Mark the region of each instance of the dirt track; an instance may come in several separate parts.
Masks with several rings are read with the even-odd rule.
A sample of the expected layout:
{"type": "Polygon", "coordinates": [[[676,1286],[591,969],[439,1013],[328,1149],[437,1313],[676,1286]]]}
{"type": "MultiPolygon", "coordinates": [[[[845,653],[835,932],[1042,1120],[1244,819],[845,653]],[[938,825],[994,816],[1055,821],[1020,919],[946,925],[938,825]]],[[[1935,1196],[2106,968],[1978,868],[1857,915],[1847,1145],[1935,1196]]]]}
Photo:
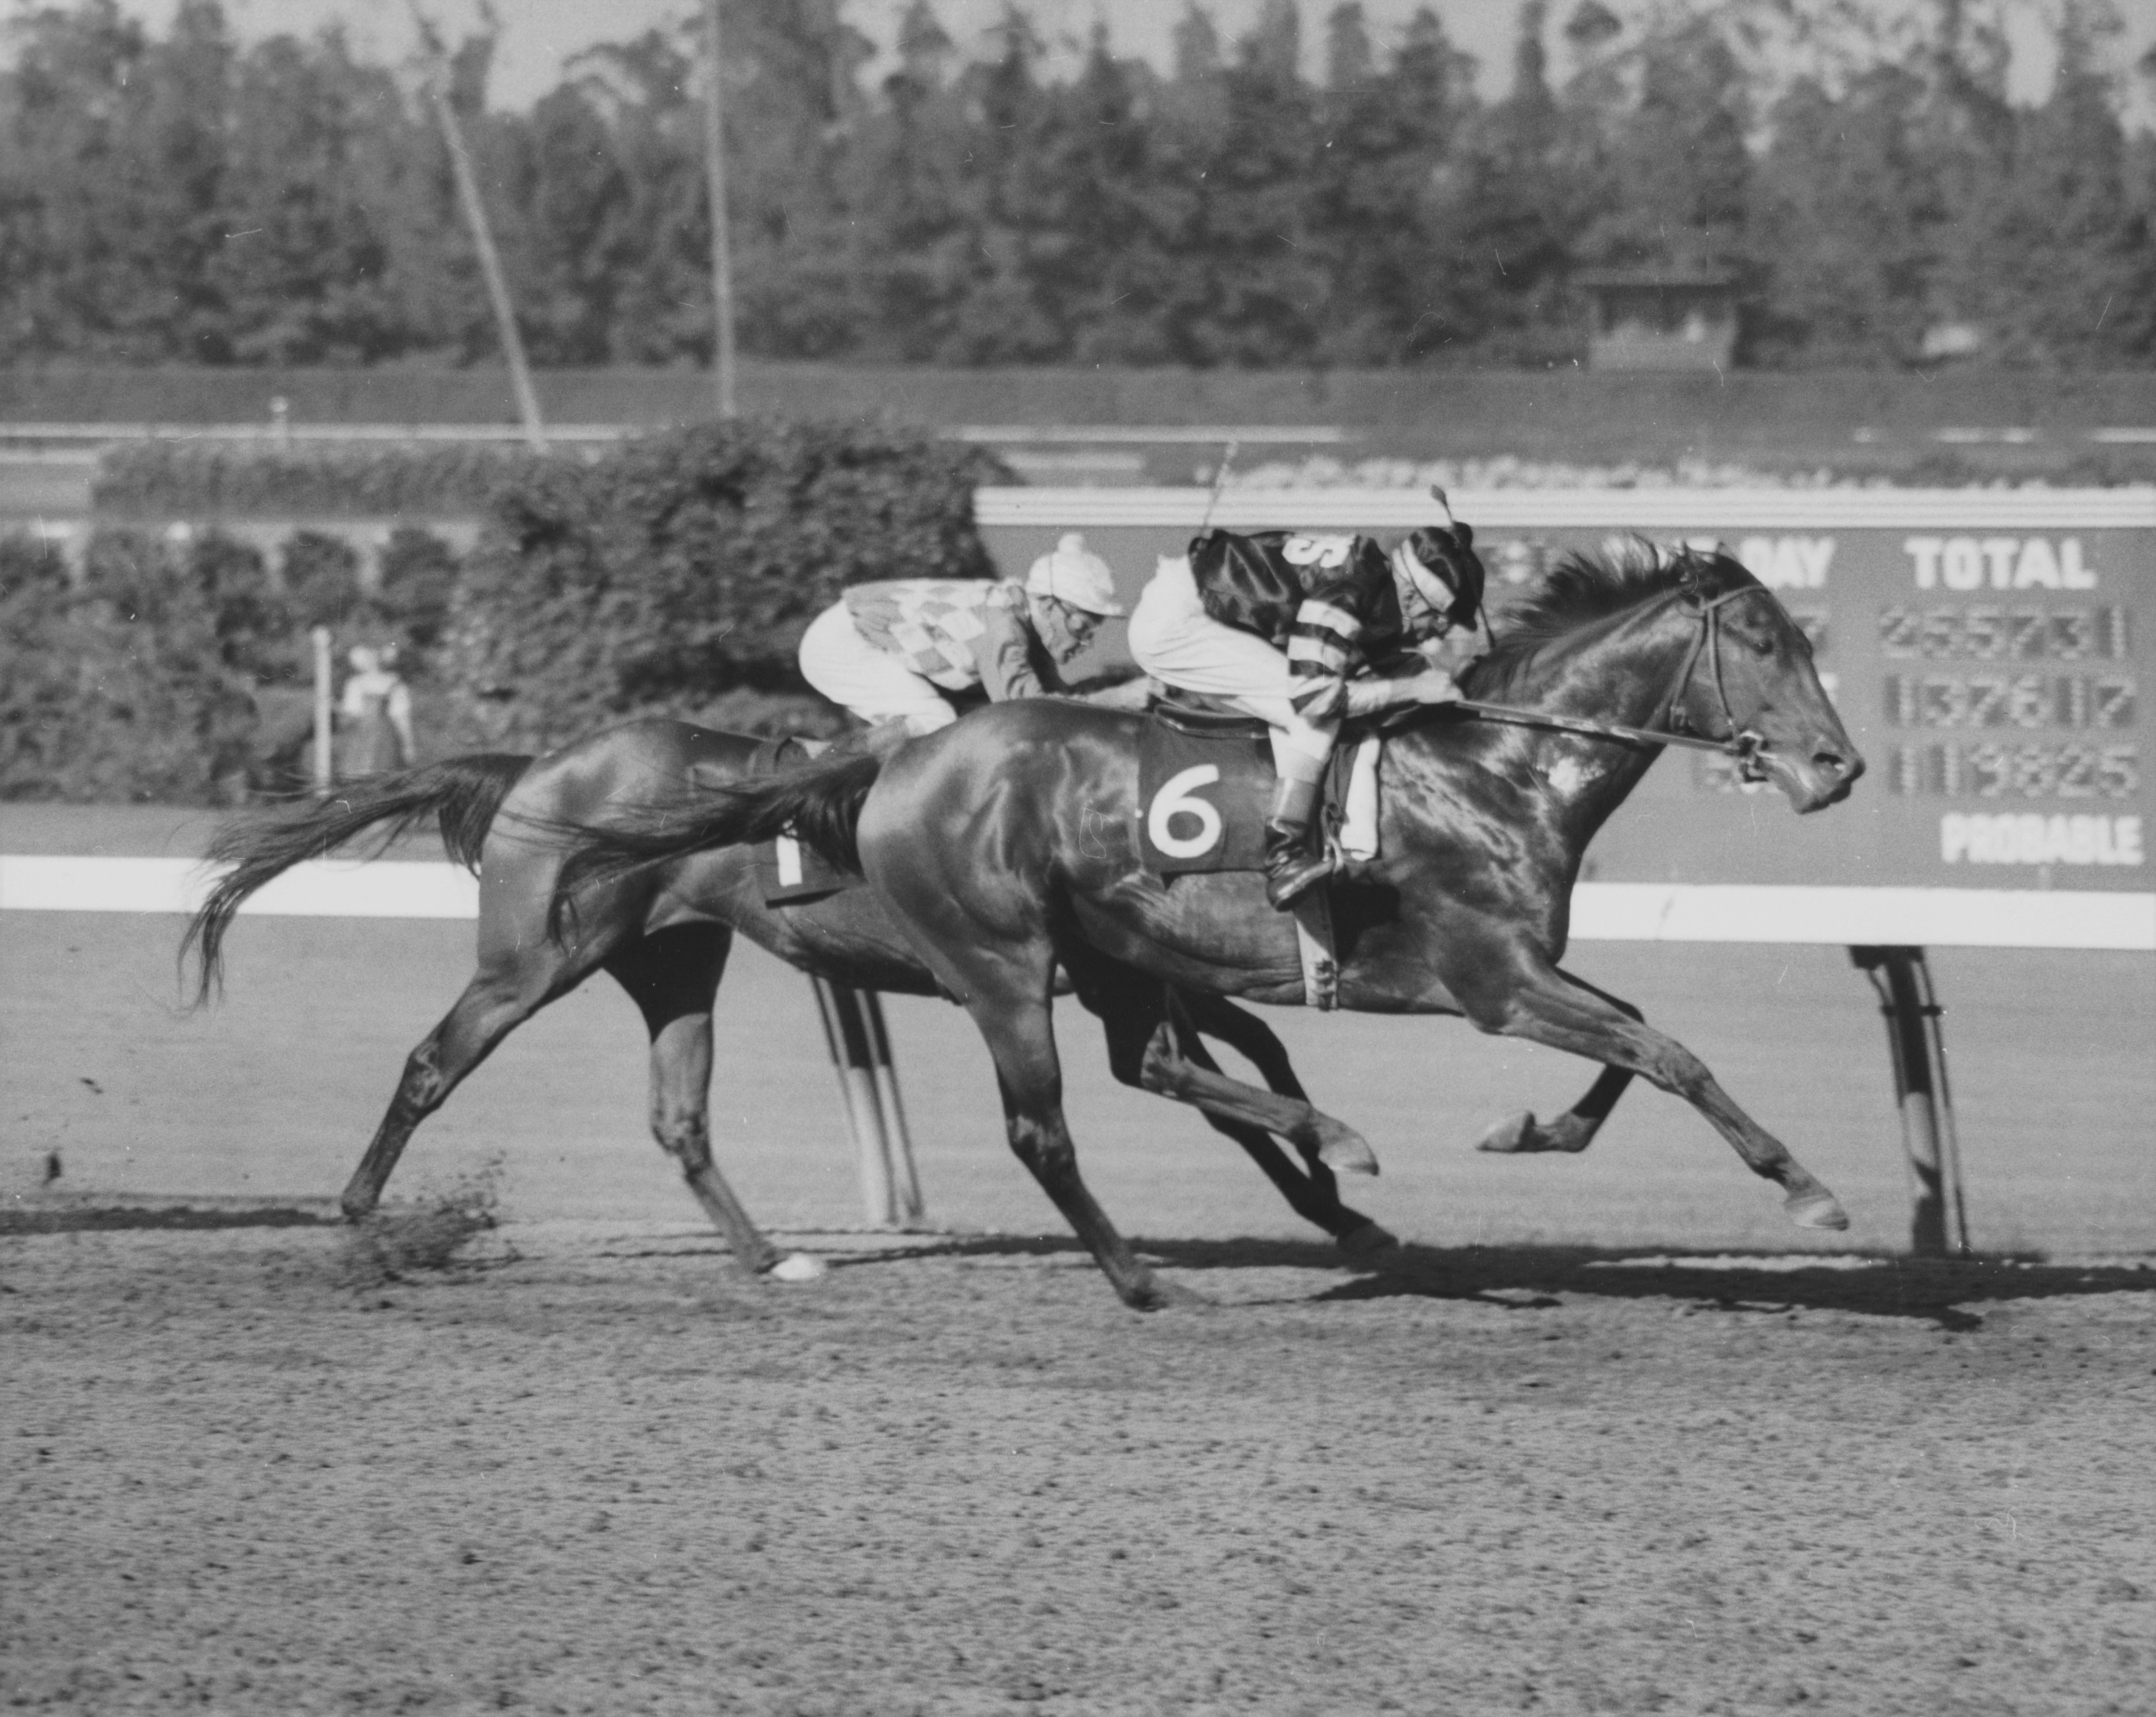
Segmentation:
{"type": "Polygon", "coordinates": [[[8,1480],[4,1679],[18,1706],[254,1711],[495,1709],[831,1714],[1061,1711],[2146,1713],[2156,1678],[2156,1276],[2144,1269],[1662,1267],[1553,1251],[1419,1252],[1388,1276],[1351,1278],[1317,1248],[1277,1242],[1162,1243],[1152,1249],[1217,1309],[1134,1317],[1063,1243],[977,1240],[921,1258],[862,1258],[807,1288],[745,1283],[689,1232],[543,1225],[500,1232],[521,1260],[382,1282],[341,1231],[74,1234],[0,1238],[8,1480]]]}

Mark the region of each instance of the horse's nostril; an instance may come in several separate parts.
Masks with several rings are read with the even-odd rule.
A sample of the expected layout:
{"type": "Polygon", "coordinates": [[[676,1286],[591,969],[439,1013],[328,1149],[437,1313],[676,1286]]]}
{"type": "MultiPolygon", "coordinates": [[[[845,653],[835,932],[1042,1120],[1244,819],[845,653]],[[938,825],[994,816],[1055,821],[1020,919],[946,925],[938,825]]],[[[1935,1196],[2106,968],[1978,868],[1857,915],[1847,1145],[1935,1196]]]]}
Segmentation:
{"type": "Polygon", "coordinates": [[[1847,761],[1840,754],[1830,751],[1820,751],[1814,754],[1814,763],[1824,772],[1831,776],[1839,776],[1847,771],[1850,766],[1847,761]]]}

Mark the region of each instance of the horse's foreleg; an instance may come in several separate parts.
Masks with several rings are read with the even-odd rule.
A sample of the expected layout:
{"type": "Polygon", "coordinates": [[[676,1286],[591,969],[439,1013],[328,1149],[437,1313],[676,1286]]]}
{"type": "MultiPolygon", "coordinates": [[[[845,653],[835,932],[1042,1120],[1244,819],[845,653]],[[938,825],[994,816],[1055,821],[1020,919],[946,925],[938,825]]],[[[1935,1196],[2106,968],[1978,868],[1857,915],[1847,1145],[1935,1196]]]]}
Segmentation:
{"type": "Polygon", "coordinates": [[[1147,1265],[1137,1258],[1094,1198],[1079,1175],[1075,1150],[1061,1108],[1060,1070],[1053,1035],[1049,993],[1053,962],[1043,964],[1035,985],[1026,985],[1018,962],[999,962],[979,974],[989,982],[967,985],[968,1007],[993,1058],[1011,1146],[1091,1252],[1121,1299],[1136,1310],[1148,1310],[1200,1297],[1159,1281],[1147,1265]]]}
{"type": "Polygon", "coordinates": [[[1726,1138],[1753,1172],[1784,1187],[1785,1210],[1800,1227],[1845,1229],[1849,1218],[1830,1192],[1729,1098],[1700,1059],[1677,1041],[1645,1024],[1635,1011],[1567,978],[1551,966],[1529,958],[1516,964],[1499,980],[1486,975],[1463,996],[1474,1023],[1486,1031],[1526,1038],[1603,1062],[1609,1070],[1596,1084],[1599,1089],[1617,1072],[1635,1073],[1690,1102],[1726,1138]]]}
{"type": "Polygon", "coordinates": [[[719,1171],[711,1156],[709,1125],[709,1093],[713,1063],[711,1007],[731,948],[732,931],[722,925],[692,925],[658,933],[622,950],[606,966],[639,1007],[650,1036],[650,1127],[655,1140],[679,1164],[686,1184],[745,1270],[786,1280],[809,1280],[825,1274],[822,1261],[807,1253],[785,1254],[766,1238],[719,1171]]]}
{"type": "MultiPolygon", "coordinates": [[[[1364,1257],[1397,1247],[1398,1238],[1369,1217],[1344,1204],[1338,1196],[1337,1176],[1313,1150],[1303,1155],[1306,1171],[1296,1169],[1267,1132],[1208,1113],[1207,1123],[1239,1145],[1276,1186],[1296,1212],[1330,1234],[1350,1256],[1364,1257]]],[[[1263,1022],[1222,998],[1171,992],[1168,1005],[1178,1027],[1178,1048],[1187,1058],[1210,1073],[1221,1071],[1199,1033],[1209,1031],[1254,1064],[1276,1094],[1307,1100],[1279,1039],[1263,1022]]]]}

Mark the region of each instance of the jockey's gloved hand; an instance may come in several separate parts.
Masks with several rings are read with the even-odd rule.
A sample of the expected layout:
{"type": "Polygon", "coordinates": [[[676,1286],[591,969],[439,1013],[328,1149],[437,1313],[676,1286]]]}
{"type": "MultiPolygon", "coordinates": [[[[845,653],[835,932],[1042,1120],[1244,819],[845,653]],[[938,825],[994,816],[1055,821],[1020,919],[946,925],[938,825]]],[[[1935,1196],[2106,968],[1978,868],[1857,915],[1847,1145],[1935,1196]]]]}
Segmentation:
{"type": "Polygon", "coordinates": [[[1410,683],[1416,703],[1426,705],[1443,704],[1459,700],[1461,695],[1460,688],[1451,674],[1441,669],[1433,667],[1415,675],[1410,683]]]}

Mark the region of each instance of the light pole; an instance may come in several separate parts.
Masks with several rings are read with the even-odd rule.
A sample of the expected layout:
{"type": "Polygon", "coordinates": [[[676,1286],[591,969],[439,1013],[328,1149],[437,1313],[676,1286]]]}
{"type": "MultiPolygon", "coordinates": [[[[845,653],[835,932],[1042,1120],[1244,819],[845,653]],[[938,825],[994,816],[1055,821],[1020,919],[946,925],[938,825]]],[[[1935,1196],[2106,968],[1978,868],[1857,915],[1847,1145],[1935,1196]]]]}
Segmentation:
{"type": "Polygon", "coordinates": [[[736,416],[734,316],[725,171],[721,38],[721,0],[706,0],[706,52],[705,117],[706,178],[709,202],[715,318],[715,376],[717,411],[722,419],[736,416]]]}
{"type": "Polygon", "coordinates": [[[451,97],[449,61],[441,38],[415,0],[408,0],[429,62],[426,85],[449,150],[455,184],[478,256],[526,438],[536,449],[545,447],[543,424],[502,265],[494,242],[476,176],[451,97]]]}

